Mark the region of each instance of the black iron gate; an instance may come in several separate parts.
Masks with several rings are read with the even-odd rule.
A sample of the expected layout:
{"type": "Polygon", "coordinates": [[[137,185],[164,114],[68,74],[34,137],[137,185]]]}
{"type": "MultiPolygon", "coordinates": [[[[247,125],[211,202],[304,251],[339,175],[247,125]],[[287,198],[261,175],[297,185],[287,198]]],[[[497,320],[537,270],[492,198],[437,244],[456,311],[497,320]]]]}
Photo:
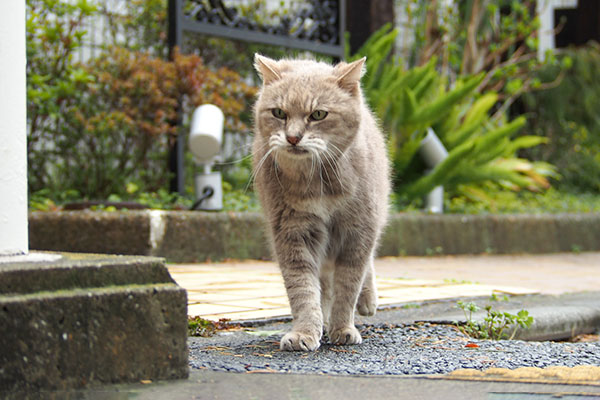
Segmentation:
{"type": "MultiPolygon", "coordinates": [[[[234,6],[228,6],[223,0],[169,0],[168,7],[169,22],[168,39],[170,50],[183,45],[183,35],[188,32],[220,37],[235,40],[279,46],[323,54],[339,59],[344,58],[344,40],[346,8],[346,0],[306,0],[294,13],[280,18],[278,25],[267,25],[250,20],[244,16],[234,6]]],[[[183,164],[185,143],[179,133],[171,150],[169,160],[170,169],[174,175],[170,187],[172,192],[184,193],[184,169],[183,164]]]]}

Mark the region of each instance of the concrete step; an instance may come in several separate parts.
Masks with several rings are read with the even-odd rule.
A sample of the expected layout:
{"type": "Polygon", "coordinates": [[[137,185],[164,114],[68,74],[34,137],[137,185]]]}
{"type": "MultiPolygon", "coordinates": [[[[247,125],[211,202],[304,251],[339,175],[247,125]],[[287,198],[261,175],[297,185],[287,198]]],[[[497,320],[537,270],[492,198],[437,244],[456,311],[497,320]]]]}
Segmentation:
{"type": "MultiPolygon", "coordinates": [[[[66,251],[142,255],[166,257],[170,262],[196,262],[230,259],[270,259],[270,254],[263,217],[257,213],[173,211],[145,210],[108,212],[86,211],[33,212],[29,216],[30,248],[37,250],[66,251]]],[[[507,254],[600,251],[600,213],[496,215],[431,215],[406,213],[391,215],[388,225],[380,241],[378,256],[485,254],[507,254]]]]}
{"type": "Polygon", "coordinates": [[[108,383],[184,378],[188,376],[187,353],[187,294],[171,278],[162,260],[158,258],[71,254],[65,253],[59,260],[36,262],[21,261],[0,263],[0,391],[28,391],[44,389],[65,389],[108,383]]]}

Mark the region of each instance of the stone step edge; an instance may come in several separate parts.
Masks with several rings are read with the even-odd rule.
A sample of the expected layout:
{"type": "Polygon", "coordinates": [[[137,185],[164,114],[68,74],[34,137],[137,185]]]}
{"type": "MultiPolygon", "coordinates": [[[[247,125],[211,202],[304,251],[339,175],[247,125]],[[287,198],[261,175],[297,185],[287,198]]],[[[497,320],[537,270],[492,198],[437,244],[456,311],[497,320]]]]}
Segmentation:
{"type": "Polygon", "coordinates": [[[112,256],[91,254],[79,255],[73,260],[73,253],[51,262],[15,263],[4,264],[0,266],[0,295],[36,293],[49,291],[131,285],[157,284],[164,283],[175,284],[165,265],[164,258],[146,257],[141,261],[139,257],[129,256],[112,256]]]}

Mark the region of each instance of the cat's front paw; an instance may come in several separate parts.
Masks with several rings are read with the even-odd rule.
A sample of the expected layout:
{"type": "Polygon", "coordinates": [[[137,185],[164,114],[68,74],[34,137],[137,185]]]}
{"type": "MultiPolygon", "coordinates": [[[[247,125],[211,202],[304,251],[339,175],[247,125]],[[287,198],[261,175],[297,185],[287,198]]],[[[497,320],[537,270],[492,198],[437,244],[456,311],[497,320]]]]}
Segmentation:
{"type": "Polygon", "coordinates": [[[362,338],[357,328],[353,326],[343,327],[344,328],[335,329],[329,332],[329,337],[332,344],[345,345],[349,345],[358,344],[362,343],[362,338]]]}
{"type": "Polygon", "coordinates": [[[286,351],[315,351],[320,345],[320,336],[303,333],[296,331],[291,331],[283,336],[280,342],[280,349],[286,351]]]}

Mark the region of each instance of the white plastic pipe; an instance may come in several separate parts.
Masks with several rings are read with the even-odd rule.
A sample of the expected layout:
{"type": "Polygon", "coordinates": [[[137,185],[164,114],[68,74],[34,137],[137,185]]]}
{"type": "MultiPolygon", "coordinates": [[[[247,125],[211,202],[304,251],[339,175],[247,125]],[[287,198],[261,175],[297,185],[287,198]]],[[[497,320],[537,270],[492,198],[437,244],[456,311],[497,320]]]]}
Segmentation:
{"type": "Polygon", "coordinates": [[[189,140],[189,146],[196,162],[200,164],[207,164],[211,162],[213,158],[219,154],[222,141],[224,121],[224,114],[217,106],[210,104],[206,104],[196,108],[192,116],[189,140]]]}
{"type": "Polygon", "coordinates": [[[429,168],[433,168],[443,161],[448,155],[448,153],[444,146],[431,127],[427,129],[427,134],[421,143],[419,151],[425,162],[429,168]]]}
{"type": "MultiPolygon", "coordinates": [[[[422,140],[419,152],[428,167],[432,169],[444,160],[448,155],[448,153],[444,146],[433,130],[434,129],[428,128],[426,137],[422,140]]],[[[436,186],[425,198],[425,207],[428,212],[435,213],[443,213],[444,193],[443,186],[436,186]]]]}

